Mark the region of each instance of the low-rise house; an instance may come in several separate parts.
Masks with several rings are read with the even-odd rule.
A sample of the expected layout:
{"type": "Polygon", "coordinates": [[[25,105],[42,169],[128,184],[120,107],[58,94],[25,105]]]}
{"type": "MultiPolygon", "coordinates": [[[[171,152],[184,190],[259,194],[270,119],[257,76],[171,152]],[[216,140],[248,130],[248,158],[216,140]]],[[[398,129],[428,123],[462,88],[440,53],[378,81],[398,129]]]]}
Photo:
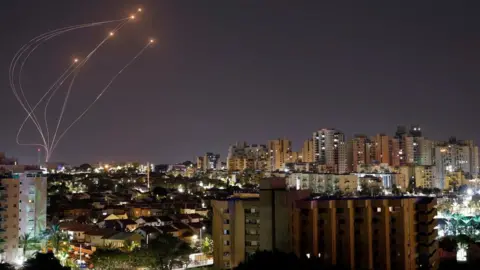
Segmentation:
{"type": "Polygon", "coordinates": [[[60,223],[59,226],[60,230],[64,231],[65,232],[69,235],[70,240],[81,243],[86,241],[85,240],[85,232],[92,230],[96,226],[85,224],[83,224],[75,222],[67,222],[63,223],[60,223]]]}
{"type": "Polygon", "coordinates": [[[151,208],[147,206],[137,207],[139,206],[130,208],[129,212],[132,217],[136,218],[144,216],[151,216],[151,208]]]}
{"type": "Polygon", "coordinates": [[[110,236],[105,236],[104,239],[104,246],[106,247],[117,248],[121,248],[125,246],[127,242],[135,242],[139,247],[143,238],[141,234],[130,232],[119,232],[110,236]]]}
{"type": "Polygon", "coordinates": [[[186,214],[177,214],[175,215],[171,215],[171,218],[175,220],[176,222],[189,223],[190,221],[189,216],[186,214]]]}
{"type": "Polygon", "coordinates": [[[171,225],[166,225],[168,226],[164,226],[157,228],[163,233],[167,233],[173,235],[171,236],[179,237],[180,235],[180,230],[179,230],[171,225]]]}
{"type": "Polygon", "coordinates": [[[162,225],[160,221],[157,217],[139,217],[135,222],[140,226],[160,226],[162,225]]]}
{"type": "Polygon", "coordinates": [[[91,215],[91,209],[87,208],[68,208],[63,211],[64,217],[67,218],[74,219],[80,216],[87,216],[87,217],[91,215]]]}
{"type": "Polygon", "coordinates": [[[150,241],[156,239],[161,233],[160,229],[158,227],[146,226],[142,226],[144,227],[139,227],[139,228],[135,230],[135,232],[142,235],[143,239],[145,239],[146,244],[149,244],[150,241]]]}
{"type": "Polygon", "coordinates": [[[172,225],[174,221],[173,219],[168,216],[160,216],[161,217],[158,217],[159,222],[160,220],[160,226],[172,225]]]}
{"type": "Polygon", "coordinates": [[[195,213],[200,215],[204,217],[208,217],[208,208],[199,208],[195,210],[195,213]]]}
{"type": "Polygon", "coordinates": [[[85,242],[90,244],[91,246],[100,247],[104,247],[105,245],[104,237],[107,237],[112,235],[118,233],[118,232],[112,229],[106,229],[96,228],[94,229],[89,231],[85,233],[85,242]]]}
{"type": "Polygon", "coordinates": [[[138,224],[134,221],[129,219],[122,219],[120,220],[106,220],[99,223],[99,227],[113,229],[117,231],[132,231],[138,228],[138,224]]]}
{"type": "Polygon", "coordinates": [[[138,224],[134,221],[130,219],[125,219],[121,220],[117,220],[116,222],[120,224],[121,228],[121,230],[126,231],[132,232],[138,228],[138,224]]]}
{"type": "Polygon", "coordinates": [[[198,214],[194,213],[195,214],[190,214],[188,215],[189,221],[189,223],[198,223],[203,221],[204,219],[204,217],[198,214]]]}

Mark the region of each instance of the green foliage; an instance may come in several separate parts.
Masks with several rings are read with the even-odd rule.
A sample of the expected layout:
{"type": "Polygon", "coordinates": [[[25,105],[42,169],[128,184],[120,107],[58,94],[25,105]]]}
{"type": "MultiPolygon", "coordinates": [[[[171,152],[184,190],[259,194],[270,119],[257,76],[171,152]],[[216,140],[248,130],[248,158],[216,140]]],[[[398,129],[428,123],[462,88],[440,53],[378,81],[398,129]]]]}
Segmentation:
{"type": "Polygon", "coordinates": [[[92,260],[95,269],[100,270],[133,269],[143,267],[154,270],[172,270],[175,266],[188,264],[188,255],[194,252],[193,250],[189,245],[175,237],[168,234],[161,234],[156,240],[151,242],[151,244],[148,248],[138,249],[136,245],[131,245],[135,248],[126,248],[122,250],[114,249],[98,249],[94,254],[92,260]]]}
{"type": "Polygon", "coordinates": [[[213,255],[213,248],[214,242],[213,244],[213,239],[207,236],[205,236],[202,243],[201,248],[202,253],[203,253],[210,256],[213,255]]]}
{"type": "Polygon", "coordinates": [[[40,248],[40,240],[34,237],[29,233],[24,233],[26,234],[21,235],[19,241],[19,243],[23,251],[23,258],[26,258],[27,255],[27,251],[34,250],[39,250],[40,248]]]}
{"type": "Polygon", "coordinates": [[[52,249],[54,253],[55,254],[56,254],[60,251],[65,251],[68,247],[68,235],[60,230],[60,228],[58,224],[52,224],[44,233],[44,238],[47,242],[47,247],[52,249]]]}
{"type": "Polygon", "coordinates": [[[189,265],[189,255],[195,251],[188,245],[188,244],[177,238],[169,234],[161,234],[151,245],[147,251],[151,256],[153,264],[149,265],[149,266],[159,270],[170,270],[178,266],[189,265]]]}
{"type": "Polygon", "coordinates": [[[91,262],[94,264],[95,269],[102,270],[125,269],[134,269],[142,264],[141,261],[141,256],[137,256],[140,254],[135,254],[135,256],[126,252],[121,251],[117,249],[97,249],[94,254],[91,262]]]}

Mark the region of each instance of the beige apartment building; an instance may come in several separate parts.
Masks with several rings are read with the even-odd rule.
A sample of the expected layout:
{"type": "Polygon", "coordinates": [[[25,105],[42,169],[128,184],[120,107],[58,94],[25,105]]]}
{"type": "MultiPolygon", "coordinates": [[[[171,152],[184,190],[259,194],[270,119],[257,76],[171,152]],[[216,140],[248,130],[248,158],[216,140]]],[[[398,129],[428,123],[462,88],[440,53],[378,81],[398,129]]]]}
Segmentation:
{"type": "Polygon", "coordinates": [[[248,255],[253,253],[259,249],[260,243],[260,202],[258,194],[238,194],[226,200],[218,200],[212,201],[212,208],[213,214],[212,227],[214,246],[214,263],[216,268],[223,269],[230,269],[237,266],[240,263],[245,260],[248,255]]]}
{"type": "Polygon", "coordinates": [[[438,269],[438,248],[435,217],[436,213],[436,199],[427,197],[416,197],[412,198],[398,197],[385,197],[383,198],[366,198],[318,199],[300,200],[296,202],[295,221],[293,225],[293,249],[298,256],[316,256],[331,264],[351,269],[400,269],[404,270],[415,269],[438,269]]]}
{"type": "Polygon", "coordinates": [[[292,145],[291,141],[287,139],[277,139],[275,140],[270,140],[267,146],[268,150],[269,162],[269,170],[272,171],[285,170],[285,163],[291,162],[292,157],[293,158],[291,149],[292,145]]]}
{"type": "Polygon", "coordinates": [[[292,224],[294,216],[295,201],[310,197],[310,191],[305,190],[297,191],[290,191],[286,189],[285,179],[281,178],[262,179],[260,186],[260,194],[237,194],[225,200],[216,200],[212,201],[213,214],[212,227],[214,246],[214,263],[216,268],[223,269],[230,269],[235,267],[246,259],[249,255],[254,253],[258,250],[278,250],[286,252],[292,252],[292,224]]]}
{"type": "Polygon", "coordinates": [[[42,175],[41,171],[27,171],[13,172],[8,172],[0,175],[1,185],[0,215],[2,219],[0,236],[4,241],[0,246],[4,250],[1,255],[2,259],[10,263],[14,263],[23,262],[23,252],[19,244],[19,240],[23,235],[28,234],[32,237],[40,236],[41,232],[46,229],[47,199],[47,179],[42,175]]]}

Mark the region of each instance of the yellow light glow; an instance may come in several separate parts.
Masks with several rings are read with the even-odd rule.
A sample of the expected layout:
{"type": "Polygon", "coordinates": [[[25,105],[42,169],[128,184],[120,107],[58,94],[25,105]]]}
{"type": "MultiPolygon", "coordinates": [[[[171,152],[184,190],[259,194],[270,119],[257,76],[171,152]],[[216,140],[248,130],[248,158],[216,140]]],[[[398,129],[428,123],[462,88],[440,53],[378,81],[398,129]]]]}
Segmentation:
{"type": "Polygon", "coordinates": [[[109,35],[112,36],[114,35],[114,32],[110,32],[109,35]]]}
{"type": "Polygon", "coordinates": [[[77,57],[76,59],[75,57],[74,62],[77,63],[78,61],[77,57]]]}
{"type": "Polygon", "coordinates": [[[131,14],[130,19],[135,19],[135,17],[136,16],[132,15],[131,14]]]}
{"type": "Polygon", "coordinates": [[[149,43],[150,41],[150,43],[154,43],[154,39],[150,39],[149,43]]]}
{"type": "Polygon", "coordinates": [[[142,12],[142,8],[138,8],[137,10],[138,12],[142,12]]]}

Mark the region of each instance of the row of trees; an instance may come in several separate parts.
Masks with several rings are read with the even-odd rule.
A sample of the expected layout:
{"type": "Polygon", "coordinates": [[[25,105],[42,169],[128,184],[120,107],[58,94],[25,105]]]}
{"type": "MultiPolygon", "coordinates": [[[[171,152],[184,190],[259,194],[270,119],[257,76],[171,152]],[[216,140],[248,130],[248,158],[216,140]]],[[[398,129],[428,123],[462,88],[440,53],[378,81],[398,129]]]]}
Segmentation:
{"type": "MultiPolygon", "coordinates": [[[[195,251],[192,247],[183,241],[169,234],[161,234],[156,240],[151,242],[147,247],[142,248],[134,242],[128,243],[121,249],[115,249],[111,248],[99,249],[94,253],[91,263],[99,270],[128,269],[134,269],[138,267],[143,267],[155,270],[170,270],[174,268],[184,266],[190,264],[189,255],[195,251]]],[[[36,264],[38,260],[43,261],[55,259],[59,266],[65,265],[75,267],[75,262],[69,260],[69,244],[67,235],[61,231],[58,225],[52,225],[43,235],[43,239],[37,239],[28,234],[23,235],[20,242],[24,253],[25,259],[30,251],[43,249],[44,253],[37,253],[25,262],[25,267],[36,264]]],[[[199,248],[207,254],[213,253],[213,243],[208,237],[199,248]]],[[[0,270],[5,269],[9,269],[9,264],[0,265],[0,270]]],[[[65,268],[44,268],[50,270],[61,269],[65,268]]],[[[26,269],[45,269],[43,268],[23,268],[26,269]]]]}
{"type": "Polygon", "coordinates": [[[130,251],[115,249],[100,249],[95,252],[92,259],[92,263],[96,269],[101,270],[128,269],[133,269],[142,267],[154,270],[170,270],[179,267],[184,267],[190,263],[189,255],[193,253],[194,249],[184,242],[169,234],[163,234],[150,243],[148,247],[142,248],[136,248],[130,251]]]}

